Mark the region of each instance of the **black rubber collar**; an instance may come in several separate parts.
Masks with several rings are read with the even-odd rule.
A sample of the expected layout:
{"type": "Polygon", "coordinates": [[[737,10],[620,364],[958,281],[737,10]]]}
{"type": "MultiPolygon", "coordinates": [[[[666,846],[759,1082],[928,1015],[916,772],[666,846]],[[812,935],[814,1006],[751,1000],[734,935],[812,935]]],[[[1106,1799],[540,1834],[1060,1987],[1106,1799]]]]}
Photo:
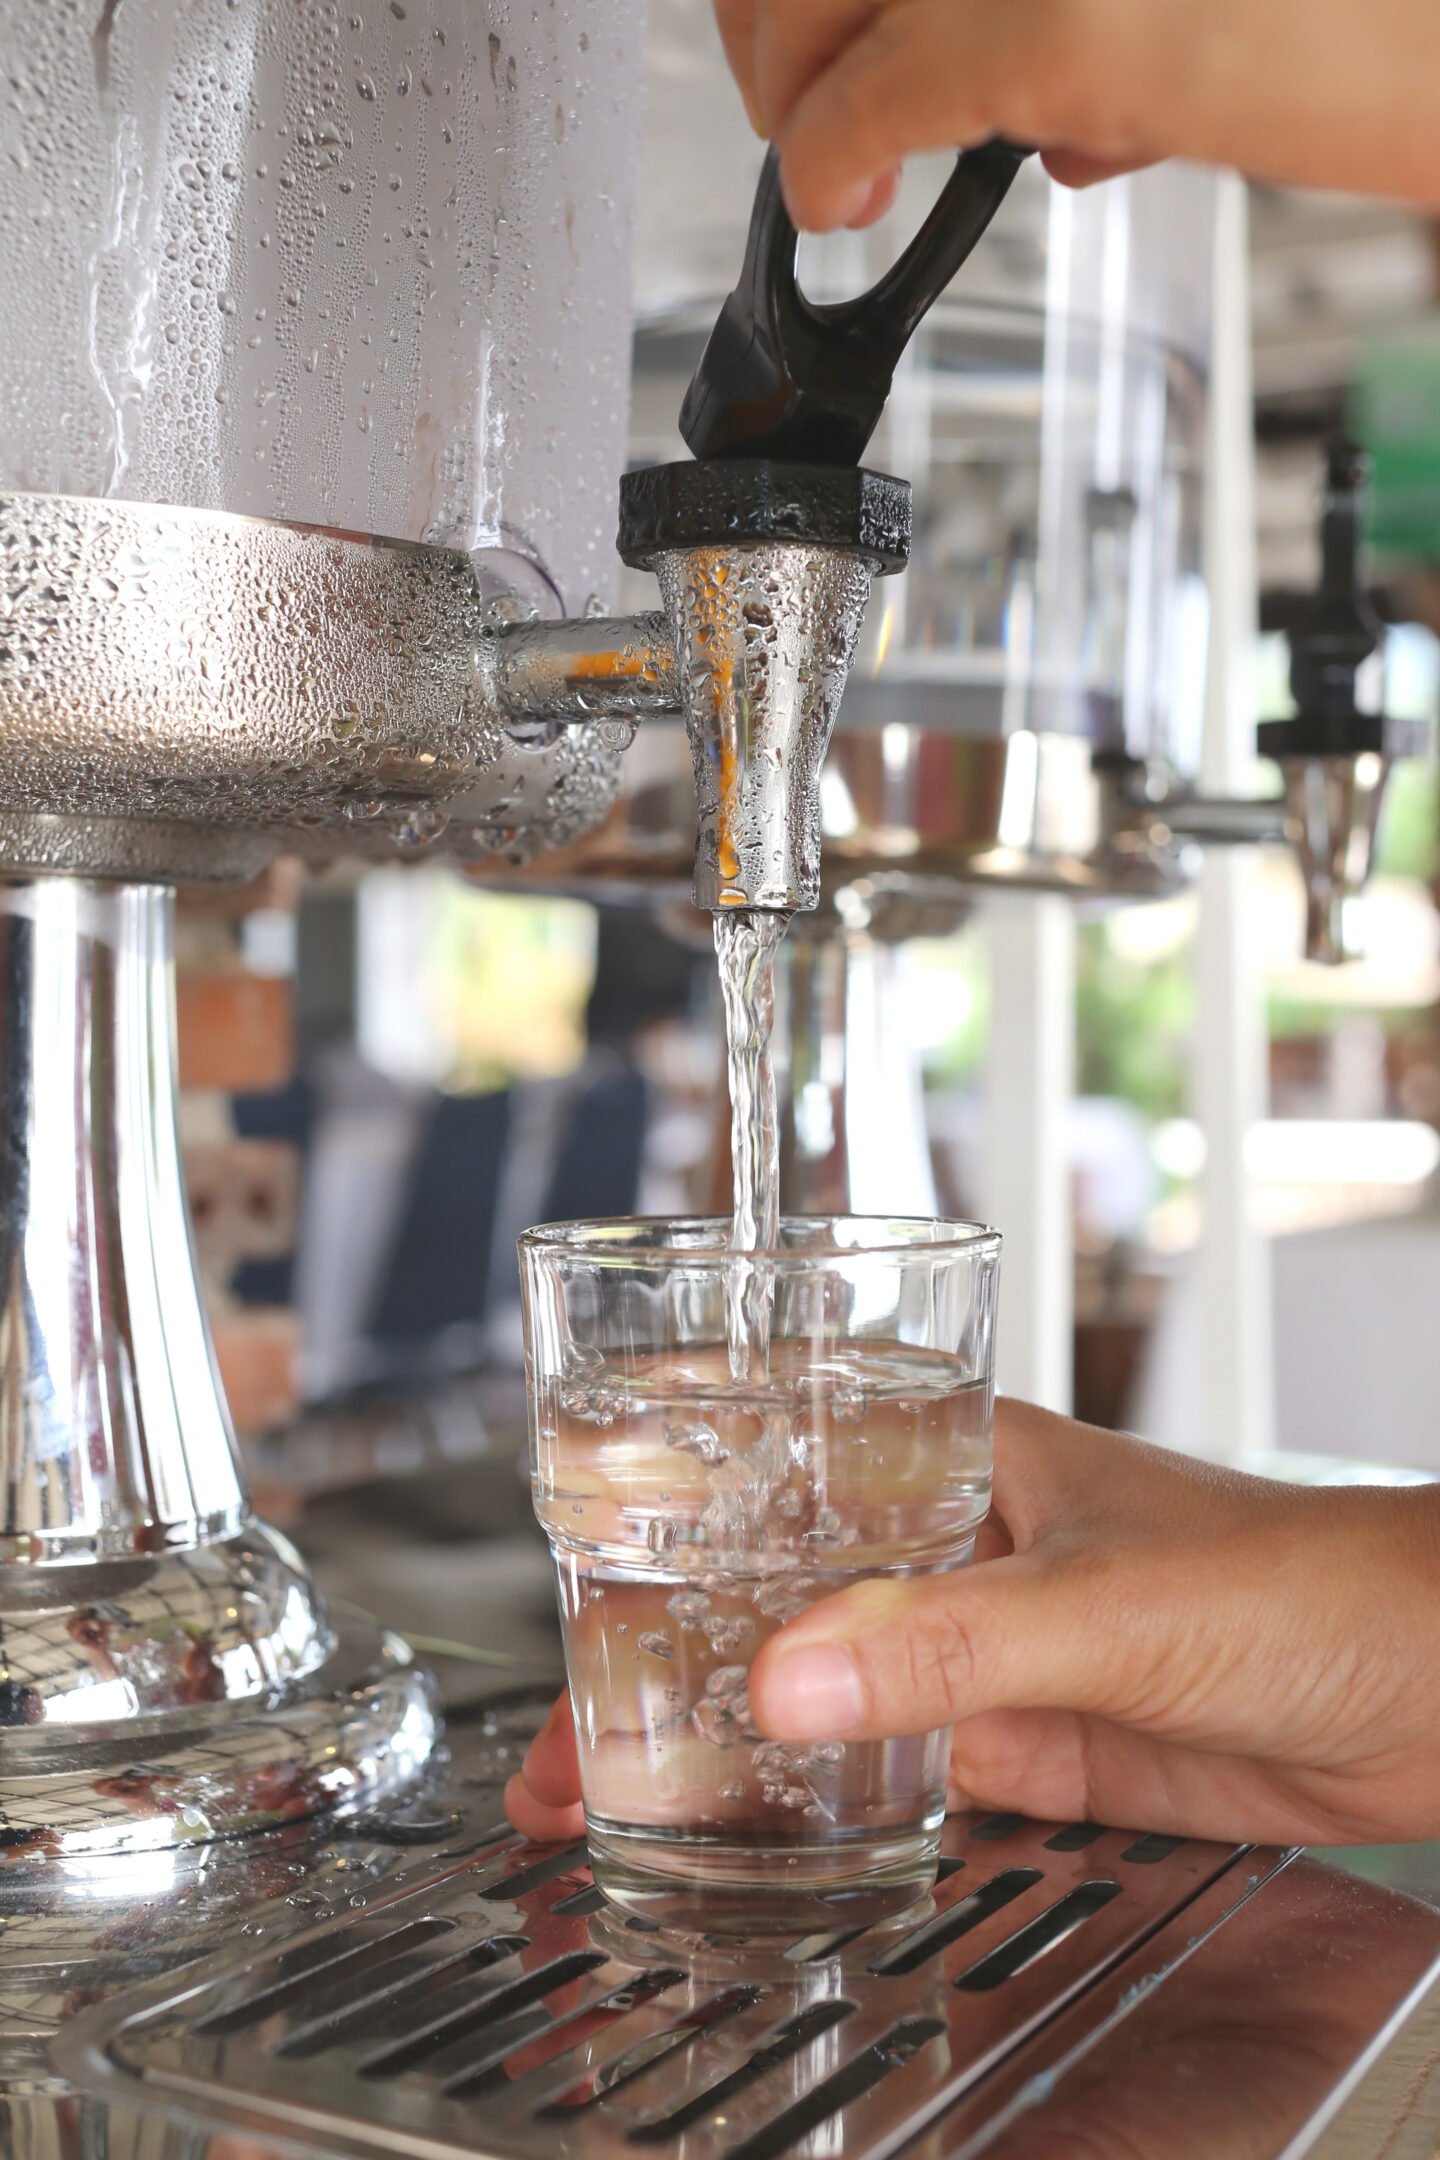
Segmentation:
{"type": "Polygon", "coordinates": [[[621,557],[631,567],[649,569],[658,555],[699,547],[772,543],[806,543],[867,556],[885,573],[902,569],[910,556],[911,488],[901,479],[859,468],[726,458],[674,463],[628,472],[621,481],[618,546],[621,557]]]}

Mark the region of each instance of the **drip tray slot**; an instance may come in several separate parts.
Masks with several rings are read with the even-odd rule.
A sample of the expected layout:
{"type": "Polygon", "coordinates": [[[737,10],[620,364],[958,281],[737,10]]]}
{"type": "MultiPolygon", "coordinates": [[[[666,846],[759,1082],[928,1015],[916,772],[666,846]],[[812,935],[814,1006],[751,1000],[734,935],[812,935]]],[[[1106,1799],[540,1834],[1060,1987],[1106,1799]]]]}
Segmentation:
{"type": "Polygon", "coordinates": [[[876,2160],[983,2088],[991,2072],[1068,2011],[1083,2024],[1090,1995],[1097,2025],[1116,2013],[1128,1960],[1158,1955],[1154,1939],[1185,1914],[1175,1945],[1216,1924],[1284,1866],[1283,1854],[974,1814],[950,1819],[934,1903],[907,1922],[786,1942],[734,1945],[625,1928],[595,1894],[584,1846],[540,1848],[507,1838],[432,1879],[411,1883],[242,1962],[214,1962],[122,1994],[67,2026],[55,2050],[66,2075],[87,2091],[360,2160],[407,2154],[411,2160],[541,2160],[672,2153],[690,2160],[776,2160],[843,2148],[847,2160],[876,2160]]]}

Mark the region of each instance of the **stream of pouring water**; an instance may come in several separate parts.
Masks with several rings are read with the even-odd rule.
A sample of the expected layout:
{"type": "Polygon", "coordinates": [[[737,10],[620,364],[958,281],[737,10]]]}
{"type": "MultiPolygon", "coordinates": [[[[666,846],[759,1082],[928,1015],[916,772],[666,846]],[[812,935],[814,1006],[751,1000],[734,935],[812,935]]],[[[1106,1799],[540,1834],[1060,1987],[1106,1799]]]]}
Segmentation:
{"type": "MultiPolygon", "coordinates": [[[[733,1248],[737,1255],[774,1250],[779,1227],[779,1138],[776,1089],[771,1047],[774,1012],[774,959],[790,918],[782,912],[744,910],[714,916],[714,938],[725,1010],[729,1088],[732,1108],[733,1248]]],[[[727,1340],[731,1376],[737,1383],[765,1381],[768,1371],[772,1273],[765,1263],[737,1259],[726,1280],[727,1340]]]]}

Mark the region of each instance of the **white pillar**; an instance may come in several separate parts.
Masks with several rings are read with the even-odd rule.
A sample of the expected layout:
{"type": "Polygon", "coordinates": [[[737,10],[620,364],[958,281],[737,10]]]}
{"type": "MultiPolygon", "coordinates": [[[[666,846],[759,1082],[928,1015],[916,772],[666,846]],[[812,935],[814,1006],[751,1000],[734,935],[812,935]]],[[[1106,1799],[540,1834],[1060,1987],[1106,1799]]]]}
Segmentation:
{"type": "Polygon", "coordinates": [[[979,1212],[1005,1236],[996,1368],[1001,1391],[1061,1412],[1072,1408],[1074,1263],[1067,1120],[1074,1089],[1075,1031],[1075,918],[1070,902],[1057,897],[997,893],[982,906],[991,982],[983,1141],[979,1163],[979,1212]]]}
{"type": "MultiPolygon", "coordinates": [[[[1195,1260],[1200,1399],[1194,1437],[1200,1453],[1232,1461],[1274,1446],[1271,1256],[1255,1224],[1244,1158],[1246,1135],[1268,1108],[1268,1071],[1261,921],[1261,862],[1255,850],[1210,849],[1202,873],[1196,956],[1197,1021],[1192,1082],[1194,1112],[1206,1136],[1202,1240],[1195,1260]]],[[[1217,204],[1214,333],[1206,488],[1206,571],[1212,611],[1201,785],[1208,794],[1252,793],[1255,789],[1254,651],[1258,624],[1247,192],[1242,180],[1225,176],[1217,204]]]]}

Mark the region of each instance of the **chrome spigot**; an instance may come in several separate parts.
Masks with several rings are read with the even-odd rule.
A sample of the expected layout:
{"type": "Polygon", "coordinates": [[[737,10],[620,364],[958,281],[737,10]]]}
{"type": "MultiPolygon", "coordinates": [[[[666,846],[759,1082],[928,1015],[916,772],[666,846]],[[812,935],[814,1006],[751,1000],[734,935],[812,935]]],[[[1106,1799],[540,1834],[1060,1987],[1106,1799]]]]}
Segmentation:
{"type": "Polygon", "coordinates": [[[1298,856],[1306,893],[1305,958],[1329,965],[1360,957],[1347,902],[1362,890],[1370,874],[1385,791],[1393,761],[1427,750],[1427,726],[1361,709],[1357,693],[1359,672],[1380,648],[1385,632],[1360,579],[1361,507],[1369,461],[1355,445],[1337,440],[1329,449],[1321,533],[1323,574],[1317,591],[1289,632],[1294,715],[1260,724],[1256,747],[1280,767],[1282,790],[1269,798],[1214,798],[1179,792],[1126,753],[1097,753],[1093,763],[1103,791],[1104,852],[1111,870],[1131,849],[1156,861],[1191,842],[1205,847],[1289,844],[1298,856]]]}
{"type": "Polygon", "coordinates": [[[1365,887],[1372,865],[1379,818],[1393,758],[1374,750],[1334,756],[1292,756],[1283,762],[1289,834],[1299,857],[1306,893],[1305,957],[1332,965],[1363,956],[1347,919],[1346,901],[1365,887]]]}
{"type": "Polygon", "coordinates": [[[1322,573],[1319,588],[1290,635],[1293,717],[1263,724],[1257,733],[1260,752],[1280,765],[1290,832],[1307,886],[1305,957],[1333,964],[1358,955],[1347,928],[1345,903],[1368,879],[1385,788],[1394,759],[1421,753],[1426,746],[1426,727],[1361,709],[1357,697],[1358,672],[1382,645],[1384,631],[1360,579],[1362,499],[1370,464],[1362,449],[1340,439],[1329,447],[1321,531],[1322,573]]]}
{"type": "Polygon", "coordinates": [[[797,278],[798,235],[784,204],[776,154],[768,155],[757,186],[741,276],[724,305],[682,406],[680,429],[696,460],[629,473],[622,483],[620,551],[626,563],[656,571],[676,652],[678,683],[694,760],[698,820],[694,899],[702,909],[788,912],[817,905],[820,875],[820,776],[874,575],[901,569],[909,554],[909,485],[857,465],[887,401],[896,364],[921,320],[981,238],[1028,153],[998,140],[961,154],[932,212],[901,257],[872,290],[844,303],[817,307],[801,293],[797,278]]]}
{"type": "Polygon", "coordinates": [[[911,492],[905,482],[851,468],[812,467],[751,460],[711,460],[644,469],[622,481],[619,547],[626,563],[656,573],[665,607],[657,614],[497,626],[482,657],[488,699],[517,741],[545,740],[554,730],[588,720],[637,720],[667,710],[683,715],[692,750],[698,814],[693,898],[703,910],[755,909],[787,913],[816,907],[820,881],[820,776],[874,575],[901,568],[908,556],[911,492]]]}
{"type": "Polygon", "coordinates": [[[676,656],[676,680],[692,750],[698,813],[694,900],[703,909],[809,910],[817,905],[820,879],[820,776],[874,574],[899,570],[909,556],[910,490],[905,482],[853,468],[775,464],[759,460],[711,460],[650,468],[627,475],[622,485],[620,550],[627,563],[656,571],[676,656]]]}

